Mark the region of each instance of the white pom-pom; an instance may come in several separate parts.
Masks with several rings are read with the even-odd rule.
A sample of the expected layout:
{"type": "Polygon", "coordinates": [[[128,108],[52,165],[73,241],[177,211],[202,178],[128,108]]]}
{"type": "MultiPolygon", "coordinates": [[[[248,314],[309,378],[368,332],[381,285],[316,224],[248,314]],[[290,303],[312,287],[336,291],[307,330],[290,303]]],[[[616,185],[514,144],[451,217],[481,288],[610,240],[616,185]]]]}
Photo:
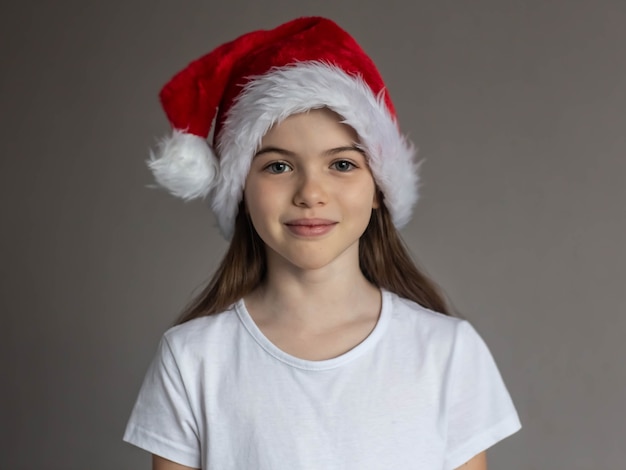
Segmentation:
{"type": "Polygon", "coordinates": [[[175,196],[187,200],[206,197],[216,181],[219,168],[219,163],[214,153],[204,138],[194,135],[174,130],[171,136],[162,140],[155,152],[151,152],[148,164],[153,173],[157,183],[175,196]]]}

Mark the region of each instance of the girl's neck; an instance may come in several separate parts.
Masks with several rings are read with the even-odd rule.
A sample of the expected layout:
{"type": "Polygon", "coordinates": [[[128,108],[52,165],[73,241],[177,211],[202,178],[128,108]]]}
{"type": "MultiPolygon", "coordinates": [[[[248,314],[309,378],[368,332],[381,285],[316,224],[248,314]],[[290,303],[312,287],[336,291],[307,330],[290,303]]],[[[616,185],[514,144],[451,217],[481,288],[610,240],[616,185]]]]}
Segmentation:
{"type": "Polygon", "coordinates": [[[321,330],[335,327],[342,324],[366,317],[377,318],[381,305],[381,295],[379,289],[367,281],[356,263],[352,269],[345,266],[336,266],[330,265],[317,270],[275,269],[270,265],[265,282],[245,298],[247,308],[257,323],[277,323],[299,329],[321,330]]]}

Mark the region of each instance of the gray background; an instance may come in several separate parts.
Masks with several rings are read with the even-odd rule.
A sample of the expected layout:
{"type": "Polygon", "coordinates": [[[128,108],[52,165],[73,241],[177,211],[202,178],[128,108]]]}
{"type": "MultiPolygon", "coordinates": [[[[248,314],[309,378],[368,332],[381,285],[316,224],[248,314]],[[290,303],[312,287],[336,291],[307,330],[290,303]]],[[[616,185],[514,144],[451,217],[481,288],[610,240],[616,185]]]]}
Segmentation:
{"type": "Polygon", "coordinates": [[[525,428],[490,451],[491,469],[616,469],[625,467],[626,311],[626,183],[626,3],[618,1],[347,1],[316,5],[292,1],[143,1],[127,2],[3,2],[0,11],[0,73],[2,256],[2,360],[0,468],[23,469],[148,468],[148,455],[121,442],[124,425],[158,339],[197,287],[205,282],[225,247],[203,203],[185,204],[147,186],[152,180],[144,164],[148,147],[169,128],[156,99],[159,88],[175,71],[220,43],[252,29],[272,27],[297,15],[330,15],[352,33],[379,65],[397,106],[402,128],[417,142],[424,160],[422,199],[404,237],[427,271],[444,287],[457,309],[471,320],[490,345],[520,413],[525,428]]]}

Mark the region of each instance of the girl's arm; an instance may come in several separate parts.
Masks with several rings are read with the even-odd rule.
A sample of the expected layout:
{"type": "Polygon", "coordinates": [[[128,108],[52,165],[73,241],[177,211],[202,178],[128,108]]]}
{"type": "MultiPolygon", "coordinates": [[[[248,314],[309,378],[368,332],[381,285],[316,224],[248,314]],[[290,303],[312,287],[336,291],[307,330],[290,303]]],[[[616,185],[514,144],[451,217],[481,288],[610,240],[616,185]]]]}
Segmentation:
{"type": "MultiPolygon", "coordinates": [[[[487,470],[487,465],[486,452],[481,452],[464,464],[457,468],[457,470],[487,470]]],[[[185,468],[184,466],[180,468],[185,468]]]]}
{"type": "MultiPolygon", "coordinates": [[[[153,454],[153,465],[152,470],[195,470],[190,467],[184,466],[173,462],[153,454]]],[[[456,470],[487,470],[486,452],[481,452],[456,470]]]]}
{"type": "Polygon", "coordinates": [[[191,467],[184,466],[171,461],[161,457],[153,454],[152,459],[152,470],[198,470],[191,467]]]}

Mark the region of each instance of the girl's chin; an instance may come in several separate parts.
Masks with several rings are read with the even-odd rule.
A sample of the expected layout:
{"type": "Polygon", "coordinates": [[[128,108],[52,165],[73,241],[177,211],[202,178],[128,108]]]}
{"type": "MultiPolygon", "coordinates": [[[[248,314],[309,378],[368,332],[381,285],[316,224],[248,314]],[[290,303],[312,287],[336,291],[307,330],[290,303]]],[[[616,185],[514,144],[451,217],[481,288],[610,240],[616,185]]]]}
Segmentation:
{"type": "Polygon", "coordinates": [[[274,259],[268,259],[268,263],[272,269],[285,269],[291,272],[311,272],[336,268],[345,275],[347,264],[351,256],[355,258],[353,262],[358,264],[358,245],[353,255],[350,249],[344,250],[329,251],[325,252],[321,250],[307,250],[306,247],[290,253],[281,253],[274,251],[269,257],[274,259]]]}

